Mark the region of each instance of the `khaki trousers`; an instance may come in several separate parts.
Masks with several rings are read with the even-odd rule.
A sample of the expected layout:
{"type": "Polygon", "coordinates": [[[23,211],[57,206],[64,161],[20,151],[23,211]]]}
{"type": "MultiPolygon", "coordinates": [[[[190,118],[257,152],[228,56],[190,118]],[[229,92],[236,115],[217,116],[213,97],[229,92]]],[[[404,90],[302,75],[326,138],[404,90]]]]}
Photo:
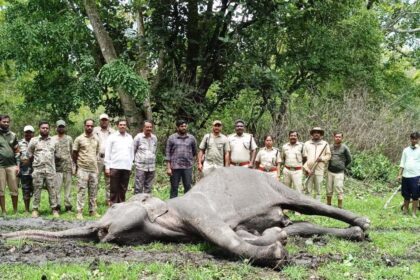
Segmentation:
{"type": "Polygon", "coordinates": [[[11,196],[18,196],[18,181],[16,173],[16,166],[11,166],[4,168],[0,168],[0,196],[4,196],[4,191],[5,193],[6,185],[7,187],[8,185],[11,196]]]}
{"type": "Polygon", "coordinates": [[[213,164],[211,164],[205,161],[204,160],[203,167],[203,177],[206,176],[214,170],[218,168],[222,168],[224,166],[213,164]]]}
{"type": "Polygon", "coordinates": [[[57,172],[56,175],[55,182],[57,198],[57,204],[61,206],[61,200],[60,196],[61,192],[61,189],[64,189],[64,205],[68,207],[72,206],[71,205],[71,197],[70,199],[71,190],[72,172],[70,171],[68,172],[57,172]]]}
{"type": "Polygon", "coordinates": [[[283,176],[284,174],[283,182],[285,185],[293,189],[294,189],[300,193],[302,193],[303,189],[302,181],[303,175],[303,171],[301,170],[290,170],[284,167],[283,170],[283,176]]]}
{"type": "Polygon", "coordinates": [[[110,199],[110,177],[106,176],[105,175],[105,168],[104,159],[102,158],[97,162],[98,166],[98,172],[97,179],[99,183],[99,181],[101,176],[103,175],[105,183],[105,189],[106,197],[106,201],[109,201],[110,199]]]}
{"type": "Polygon", "coordinates": [[[314,174],[308,179],[305,185],[305,188],[304,193],[308,195],[312,194],[314,198],[315,198],[320,201],[321,197],[321,193],[320,192],[323,180],[324,175],[318,175],[314,174]]]}
{"type": "Polygon", "coordinates": [[[342,200],[343,198],[344,177],[344,172],[336,173],[335,173],[328,171],[327,191],[327,196],[333,196],[334,190],[337,194],[338,200],[342,200]]]}

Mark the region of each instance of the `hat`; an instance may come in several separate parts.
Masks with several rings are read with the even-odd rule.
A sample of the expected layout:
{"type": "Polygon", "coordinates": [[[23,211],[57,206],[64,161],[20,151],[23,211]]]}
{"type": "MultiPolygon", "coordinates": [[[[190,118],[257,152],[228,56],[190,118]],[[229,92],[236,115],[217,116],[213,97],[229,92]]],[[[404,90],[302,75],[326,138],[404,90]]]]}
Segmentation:
{"type": "Polygon", "coordinates": [[[318,131],[316,132],[320,132],[320,133],[323,137],[324,133],[324,130],[320,127],[315,127],[311,129],[310,132],[311,136],[314,132],[318,131]]]}
{"type": "Polygon", "coordinates": [[[218,124],[222,125],[222,122],[219,120],[215,120],[215,122],[214,120],[212,124],[214,125],[218,124]]]}
{"type": "Polygon", "coordinates": [[[24,132],[29,131],[34,132],[35,131],[33,127],[34,126],[28,125],[26,125],[23,130],[24,132]]]}
{"type": "Polygon", "coordinates": [[[56,125],[57,127],[62,126],[66,126],[66,122],[63,120],[58,120],[56,123],[56,125]]]}
{"type": "Polygon", "coordinates": [[[100,120],[105,119],[109,120],[109,116],[105,113],[101,114],[99,118],[100,120]]]}
{"type": "Polygon", "coordinates": [[[245,125],[245,122],[241,119],[237,119],[234,123],[235,125],[239,123],[243,123],[241,124],[245,125]]]}

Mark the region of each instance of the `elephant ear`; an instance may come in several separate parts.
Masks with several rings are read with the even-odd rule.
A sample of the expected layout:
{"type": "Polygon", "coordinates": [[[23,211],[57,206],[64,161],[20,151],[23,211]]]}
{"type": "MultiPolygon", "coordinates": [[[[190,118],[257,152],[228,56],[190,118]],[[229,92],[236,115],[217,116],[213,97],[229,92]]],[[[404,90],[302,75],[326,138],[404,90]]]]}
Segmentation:
{"type": "Polygon", "coordinates": [[[141,202],[142,206],[146,209],[148,216],[148,217],[151,222],[155,222],[156,219],[161,216],[168,212],[168,208],[166,202],[163,201],[157,198],[153,197],[149,195],[144,195],[141,200],[141,202]]]}

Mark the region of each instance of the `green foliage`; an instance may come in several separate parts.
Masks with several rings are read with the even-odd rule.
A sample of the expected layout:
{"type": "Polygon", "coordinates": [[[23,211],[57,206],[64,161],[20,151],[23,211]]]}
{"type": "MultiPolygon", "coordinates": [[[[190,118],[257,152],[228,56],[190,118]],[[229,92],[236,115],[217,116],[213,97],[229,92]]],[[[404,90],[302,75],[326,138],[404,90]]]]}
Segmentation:
{"type": "Polygon", "coordinates": [[[385,182],[395,180],[397,173],[397,169],[395,165],[385,156],[381,153],[376,151],[368,151],[364,152],[360,152],[353,155],[353,161],[350,172],[352,177],[359,180],[379,180],[385,182]]]}

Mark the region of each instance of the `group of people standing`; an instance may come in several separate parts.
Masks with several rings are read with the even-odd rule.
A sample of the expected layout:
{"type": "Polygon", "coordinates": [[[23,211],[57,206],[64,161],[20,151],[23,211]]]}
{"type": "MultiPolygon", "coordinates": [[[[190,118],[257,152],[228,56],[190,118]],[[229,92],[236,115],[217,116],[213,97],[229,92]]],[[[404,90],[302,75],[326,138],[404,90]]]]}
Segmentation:
{"type": "MultiPolygon", "coordinates": [[[[122,119],[117,122],[117,130],[112,129],[107,113],[99,116],[99,126],[95,126],[95,121],[91,119],[84,120],[84,132],[74,140],[66,133],[66,123],[62,119],[56,122],[57,135],[50,137],[50,124],[44,120],[39,123],[39,136],[34,137],[35,130],[31,125],[24,126],[24,138],[19,141],[14,133],[9,130],[10,116],[0,114],[0,202],[2,213],[6,213],[4,191],[9,186],[14,212],[17,212],[18,192],[18,177],[21,183],[25,210],[30,212],[30,200],[33,195],[32,216],[38,218],[42,187],[46,187],[49,194],[49,202],[54,217],[58,217],[62,208],[60,195],[63,189],[64,197],[64,210],[71,211],[73,207],[70,196],[72,175],[77,175],[77,218],[82,220],[86,194],[88,193],[89,215],[98,216],[96,199],[99,178],[104,174],[105,179],[106,201],[108,205],[125,201],[131,171],[134,163],[135,169],[135,180],[134,193],[151,193],[156,171],[156,160],[158,141],[151,121],[144,121],[142,131],[133,138],[127,131],[127,122],[122,119]]],[[[170,198],[178,197],[178,186],[182,181],[185,193],[191,188],[192,183],[193,167],[197,164],[198,171],[205,176],[215,169],[225,166],[237,166],[259,170],[279,180],[282,173],[284,184],[306,194],[312,194],[319,200],[326,166],[328,166],[327,203],[331,204],[333,193],[338,193],[338,207],[343,207],[343,193],[344,171],[351,162],[351,157],[348,147],[342,143],[343,133],[334,133],[334,144],[323,141],[324,131],[317,126],[310,131],[311,139],[304,143],[300,142],[297,131],[289,131],[289,141],[280,149],[273,147],[273,137],[269,135],[264,138],[264,147],[257,152],[257,145],[253,135],[245,132],[245,122],[241,120],[235,121],[235,133],[227,136],[222,133],[223,124],[220,120],[213,121],[211,132],[205,135],[198,146],[195,137],[188,132],[188,123],[180,119],[176,123],[176,132],[168,137],[165,150],[166,172],[170,179],[170,198]]]]}

